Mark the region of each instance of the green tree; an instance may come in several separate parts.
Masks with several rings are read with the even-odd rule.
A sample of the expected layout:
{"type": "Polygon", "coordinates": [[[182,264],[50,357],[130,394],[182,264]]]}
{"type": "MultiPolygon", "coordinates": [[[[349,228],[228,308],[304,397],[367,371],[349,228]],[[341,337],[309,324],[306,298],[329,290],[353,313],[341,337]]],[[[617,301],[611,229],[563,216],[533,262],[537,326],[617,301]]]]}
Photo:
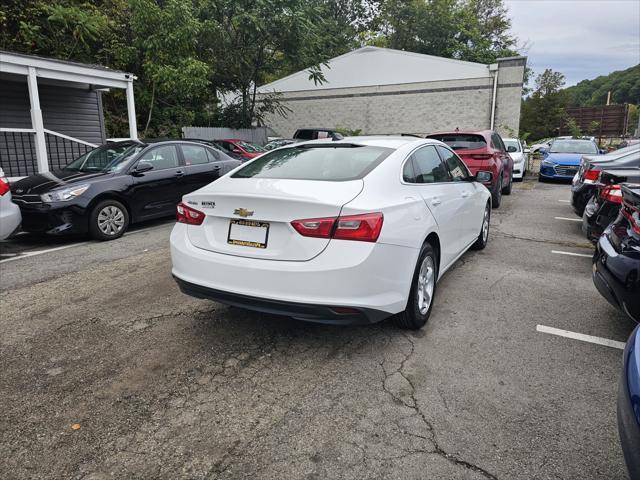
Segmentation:
{"type": "Polygon", "coordinates": [[[562,90],[565,82],[564,75],[547,68],[543,73],[537,76],[535,80],[535,88],[531,96],[523,101],[521,113],[521,131],[528,134],[533,139],[539,139],[555,135],[557,129],[561,127],[565,121],[565,109],[568,103],[566,92],[562,90]]]}

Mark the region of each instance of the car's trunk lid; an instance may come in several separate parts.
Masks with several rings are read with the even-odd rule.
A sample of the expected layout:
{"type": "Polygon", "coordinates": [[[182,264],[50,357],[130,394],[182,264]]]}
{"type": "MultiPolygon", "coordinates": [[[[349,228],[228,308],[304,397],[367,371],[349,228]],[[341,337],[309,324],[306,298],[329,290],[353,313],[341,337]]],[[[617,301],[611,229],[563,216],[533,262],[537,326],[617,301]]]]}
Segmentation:
{"type": "Polygon", "coordinates": [[[192,244],[199,248],[219,253],[246,257],[275,260],[306,261],[320,254],[331,240],[301,236],[291,225],[291,221],[296,220],[338,216],[343,205],[355,198],[363,189],[363,180],[355,180],[338,182],[326,181],[291,180],[260,178],[234,178],[226,177],[211,185],[186,196],[185,203],[205,213],[206,217],[201,226],[188,226],[188,235],[192,244]]]}

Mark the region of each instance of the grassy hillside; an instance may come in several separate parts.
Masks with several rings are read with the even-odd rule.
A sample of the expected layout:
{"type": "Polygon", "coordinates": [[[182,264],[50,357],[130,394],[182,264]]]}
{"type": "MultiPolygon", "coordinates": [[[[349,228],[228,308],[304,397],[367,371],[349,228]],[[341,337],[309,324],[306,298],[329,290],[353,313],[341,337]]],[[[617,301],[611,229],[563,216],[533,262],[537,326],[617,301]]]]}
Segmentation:
{"type": "Polygon", "coordinates": [[[569,99],[570,106],[596,106],[606,104],[607,96],[607,92],[611,90],[611,102],[616,104],[629,103],[637,105],[640,104],[640,64],[625,70],[612,72],[611,74],[604,76],[600,76],[592,80],[583,80],[576,85],[565,89],[569,99]]]}

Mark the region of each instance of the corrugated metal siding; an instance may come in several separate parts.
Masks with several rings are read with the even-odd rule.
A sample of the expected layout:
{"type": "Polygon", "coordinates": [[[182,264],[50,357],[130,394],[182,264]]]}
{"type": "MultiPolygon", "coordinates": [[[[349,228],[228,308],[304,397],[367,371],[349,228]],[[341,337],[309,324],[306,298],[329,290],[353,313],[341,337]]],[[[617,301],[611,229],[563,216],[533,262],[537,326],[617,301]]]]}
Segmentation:
{"type": "Polygon", "coordinates": [[[205,140],[239,139],[259,145],[263,145],[267,143],[268,131],[268,127],[258,127],[250,129],[234,129],[222,127],[182,127],[183,138],[195,138],[205,140]]]}
{"type": "MultiPolygon", "coordinates": [[[[39,85],[39,92],[44,128],[95,144],[104,144],[105,138],[100,92],[66,87],[47,85],[39,85]]],[[[0,128],[31,128],[30,107],[27,82],[15,82],[0,80],[0,128]]],[[[16,172],[16,176],[34,173],[35,160],[33,156],[36,149],[22,146],[33,142],[30,134],[13,135],[0,135],[0,166],[7,172],[16,172]]],[[[66,149],[58,148],[48,152],[52,166],[65,165],[82,152],[76,147],[72,150],[69,144],[66,149]]],[[[49,142],[56,142],[52,138],[49,142]]]]}

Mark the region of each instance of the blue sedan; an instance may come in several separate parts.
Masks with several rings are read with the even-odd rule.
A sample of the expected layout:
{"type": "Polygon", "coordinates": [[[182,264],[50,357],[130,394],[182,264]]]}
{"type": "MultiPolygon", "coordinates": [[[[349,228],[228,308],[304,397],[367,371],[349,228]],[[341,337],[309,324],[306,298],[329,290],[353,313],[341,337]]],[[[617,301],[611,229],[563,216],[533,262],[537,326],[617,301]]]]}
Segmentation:
{"type": "Polygon", "coordinates": [[[640,326],[638,326],[631,335],[627,343],[624,353],[623,371],[621,377],[618,396],[618,427],[622,447],[631,479],[640,479],[640,326]]]}
{"type": "Polygon", "coordinates": [[[568,180],[572,180],[578,171],[581,159],[583,155],[591,155],[598,154],[599,150],[595,142],[590,140],[576,139],[555,139],[548,148],[541,149],[542,157],[540,168],[539,180],[549,179],[568,180]]]}

